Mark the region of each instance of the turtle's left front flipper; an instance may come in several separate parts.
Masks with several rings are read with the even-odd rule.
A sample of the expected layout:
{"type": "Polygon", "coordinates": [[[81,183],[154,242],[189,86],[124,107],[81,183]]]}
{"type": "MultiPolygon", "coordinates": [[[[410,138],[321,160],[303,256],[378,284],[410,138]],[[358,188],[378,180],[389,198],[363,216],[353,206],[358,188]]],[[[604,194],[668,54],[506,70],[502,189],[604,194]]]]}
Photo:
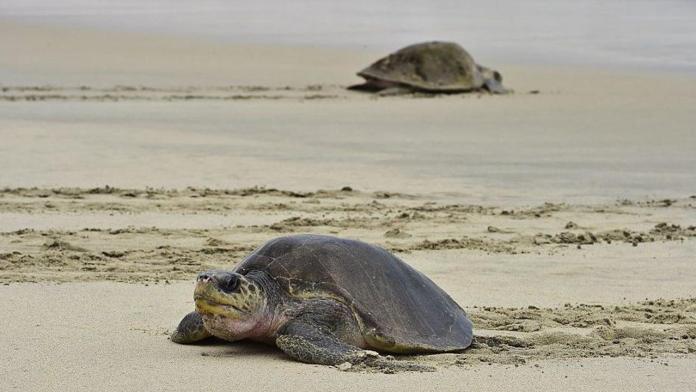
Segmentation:
{"type": "Polygon", "coordinates": [[[508,94],[513,91],[504,87],[502,83],[502,76],[499,72],[483,66],[479,65],[478,64],[478,68],[484,80],[483,88],[493,94],[508,94]]]}
{"type": "Polygon", "coordinates": [[[194,311],[186,315],[180,322],[175,331],[171,334],[170,341],[181,344],[191,344],[203,340],[212,336],[204,327],[202,318],[200,314],[194,311]]]}
{"type": "Polygon", "coordinates": [[[337,366],[341,367],[346,363],[351,364],[345,368],[356,366],[356,369],[374,370],[392,373],[403,371],[433,371],[433,368],[405,361],[398,361],[386,358],[373,351],[366,350],[344,343],[332,334],[321,330],[313,325],[302,322],[291,322],[282,334],[276,338],[276,345],[292,358],[302,362],[337,366]]]}
{"type": "Polygon", "coordinates": [[[291,357],[301,362],[328,365],[337,365],[346,362],[354,363],[361,356],[366,356],[365,351],[357,347],[345,343],[341,341],[332,334],[322,330],[313,324],[296,320],[289,323],[285,326],[283,333],[276,338],[276,345],[287,354],[291,357]]]}

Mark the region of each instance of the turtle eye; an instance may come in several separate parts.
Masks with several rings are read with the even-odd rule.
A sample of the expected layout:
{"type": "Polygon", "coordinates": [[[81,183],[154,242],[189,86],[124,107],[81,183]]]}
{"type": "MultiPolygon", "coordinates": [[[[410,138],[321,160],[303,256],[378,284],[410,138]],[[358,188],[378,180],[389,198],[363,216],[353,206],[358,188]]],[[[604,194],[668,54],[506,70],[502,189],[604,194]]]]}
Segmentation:
{"type": "Polygon", "coordinates": [[[240,280],[237,275],[231,274],[221,280],[219,285],[220,289],[227,293],[231,293],[235,291],[239,286],[240,282],[240,280]]]}

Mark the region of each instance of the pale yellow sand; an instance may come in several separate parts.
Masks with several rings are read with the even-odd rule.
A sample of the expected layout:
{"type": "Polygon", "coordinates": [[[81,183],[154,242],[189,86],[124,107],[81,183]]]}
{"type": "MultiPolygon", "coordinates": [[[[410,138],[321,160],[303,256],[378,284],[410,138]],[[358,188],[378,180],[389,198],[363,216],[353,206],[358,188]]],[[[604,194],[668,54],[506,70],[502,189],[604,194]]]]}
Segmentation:
{"type": "Polygon", "coordinates": [[[685,76],[583,68],[499,65],[508,85],[518,92],[511,96],[396,97],[378,99],[342,90],[357,79],[352,73],[380,54],[323,49],[225,45],[149,36],[25,26],[2,21],[0,35],[0,65],[0,186],[9,188],[0,194],[0,282],[0,311],[5,314],[0,344],[9,354],[0,357],[0,376],[7,390],[161,390],[305,388],[309,390],[460,390],[464,388],[536,390],[687,390],[695,380],[694,300],[668,302],[695,296],[696,175],[696,133],[696,80],[685,76]],[[292,362],[275,350],[254,345],[176,346],[165,335],[192,306],[190,280],[199,269],[229,265],[267,239],[292,232],[318,232],[358,238],[385,246],[435,280],[473,315],[479,336],[513,336],[526,345],[523,349],[513,341],[478,347],[469,353],[421,358],[439,368],[436,373],[391,375],[352,373],[292,362]],[[312,193],[271,192],[245,188],[259,185],[312,193]],[[199,189],[166,192],[145,187],[185,188],[191,185],[199,189]],[[89,189],[107,184],[125,189],[89,189]],[[337,191],[347,185],[356,191],[337,191]]]}
{"type": "Polygon", "coordinates": [[[344,373],[328,367],[301,364],[287,360],[281,353],[263,346],[249,344],[197,346],[181,346],[169,342],[164,333],[174,327],[173,320],[193,305],[187,298],[191,287],[186,283],[150,286],[108,283],[74,283],[62,285],[25,284],[0,287],[0,312],[12,315],[12,322],[3,324],[5,329],[0,338],[5,353],[0,371],[3,381],[3,390],[37,391],[86,390],[124,390],[185,391],[207,389],[264,390],[277,389],[320,391],[330,390],[452,390],[472,389],[515,390],[687,390],[696,382],[693,357],[661,357],[657,359],[614,358],[534,361],[524,365],[471,365],[442,368],[432,373],[404,373],[395,375],[344,373]]]}

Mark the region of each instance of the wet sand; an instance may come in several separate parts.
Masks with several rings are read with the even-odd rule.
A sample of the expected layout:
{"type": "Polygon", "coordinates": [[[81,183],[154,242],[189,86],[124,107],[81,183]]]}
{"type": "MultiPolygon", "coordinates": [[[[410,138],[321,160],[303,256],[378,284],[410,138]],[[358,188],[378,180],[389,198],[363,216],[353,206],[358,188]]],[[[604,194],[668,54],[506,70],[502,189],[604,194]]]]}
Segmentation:
{"type": "Polygon", "coordinates": [[[225,45],[121,33],[90,32],[3,23],[0,48],[17,54],[2,60],[0,110],[0,312],[13,315],[0,344],[10,349],[0,369],[9,390],[114,389],[185,390],[228,387],[231,381],[250,389],[302,386],[307,390],[404,389],[461,390],[463,385],[486,389],[527,390],[616,390],[687,389],[694,383],[696,247],[696,185],[693,131],[696,81],[684,75],[609,71],[591,68],[500,65],[507,82],[517,93],[503,97],[483,95],[440,97],[418,96],[375,98],[342,90],[357,80],[352,74],[376,55],[367,51],[225,45]],[[173,345],[166,338],[181,316],[192,308],[191,280],[200,269],[230,266],[267,239],[285,234],[306,232],[332,234],[380,244],[428,275],[467,309],[476,325],[477,344],[465,353],[429,356],[414,359],[435,366],[437,372],[395,375],[351,372],[291,362],[277,350],[253,344],[173,345]]]}
{"type": "Polygon", "coordinates": [[[52,187],[75,186],[159,187],[180,188],[195,186],[231,189],[260,186],[297,190],[339,189],[346,184],[361,189],[453,194],[470,202],[519,203],[610,201],[621,199],[688,197],[696,190],[693,125],[696,121],[696,78],[674,73],[642,73],[634,71],[613,71],[589,67],[556,67],[495,64],[516,94],[509,96],[468,95],[443,97],[375,97],[343,91],[343,87],[359,81],[354,73],[382,53],[301,47],[245,46],[118,33],[32,27],[8,23],[1,26],[0,49],[17,55],[3,59],[0,123],[4,143],[0,148],[0,166],[13,168],[0,174],[0,185],[52,187]]]}

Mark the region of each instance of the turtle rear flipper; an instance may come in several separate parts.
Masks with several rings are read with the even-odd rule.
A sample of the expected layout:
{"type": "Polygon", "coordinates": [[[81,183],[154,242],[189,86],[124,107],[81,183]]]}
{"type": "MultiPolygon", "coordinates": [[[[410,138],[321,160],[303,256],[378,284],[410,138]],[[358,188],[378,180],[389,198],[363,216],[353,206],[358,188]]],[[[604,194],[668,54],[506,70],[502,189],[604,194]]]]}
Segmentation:
{"type": "Polygon", "coordinates": [[[391,96],[395,96],[413,94],[414,90],[405,86],[392,86],[394,87],[389,87],[379,91],[378,94],[380,96],[385,96],[383,97],[391,96]]]}
{"type": "Polygon", "coordinates": [[[383,80],[375,78],[371,78],[367,77],[364,83],[357,84],[347,87],[348,90],[368,92],[380,92],[392,88],[397,87],[401,87],[400,84],[391,82],[387,80],[383,80]]]}
{"type": "Polygon", "coordinates": [[[358,91],[365,92],[375,92],[379,91],[383,89],[382,87],[379,87],[372,83],[368,81],[363,83],[357,84],[352,85],[347,87],[348,90],[358,91]]]}
{"type": "Polygon", "coordinates": [[[391,96],[412,94],[414,90],[405,86],[395,85],[390,85],[378,84],[370,81],[363,83],[350,86],[346,89],[355,91],[376,93],[380,96],[391,96]]]}

